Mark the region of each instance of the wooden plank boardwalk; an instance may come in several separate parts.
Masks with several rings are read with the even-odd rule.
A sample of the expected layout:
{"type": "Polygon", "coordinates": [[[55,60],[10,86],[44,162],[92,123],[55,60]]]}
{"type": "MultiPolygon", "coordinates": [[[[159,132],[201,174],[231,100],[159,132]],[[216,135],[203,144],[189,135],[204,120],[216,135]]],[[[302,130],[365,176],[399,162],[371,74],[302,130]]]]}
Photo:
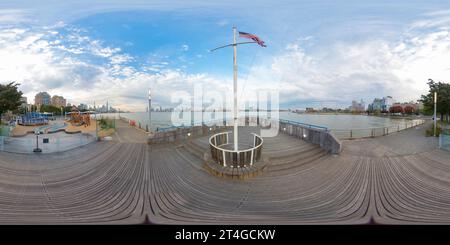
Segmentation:
{"type": "Polygon", "coordinates": [[[72,151],[54,154],[34,155],[0,153],[0,224],[60,224],[81,223],[85,224],[122,223],[131,224],[142,223],[147,219],[150,223],[167,224],[363,224],[369,223],[394,224],[450,223],[450,153],[437,149],[437,139],[423,137],[424,128],[407,130],[390,136],[344,142],[343,152],[339,155],[329,155],[316,146],[286,135],[265,139],[264,153],[270,163],[262,176],[244,180],[221,179],[211,175],[203,167],[202,152],[208,149],[207,137],[191,139],[183,143],[173,144],[145,145],[146,135],[118,121],[117,132],[112,141],[92,143],[72,151]]]}

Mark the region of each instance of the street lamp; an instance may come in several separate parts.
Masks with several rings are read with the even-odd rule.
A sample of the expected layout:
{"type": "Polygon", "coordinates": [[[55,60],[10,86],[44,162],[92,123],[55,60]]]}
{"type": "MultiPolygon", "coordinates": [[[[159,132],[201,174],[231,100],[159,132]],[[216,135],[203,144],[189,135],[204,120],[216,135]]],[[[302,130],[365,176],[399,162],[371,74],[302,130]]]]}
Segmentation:
{"type": "Polygon", "coordinates": [[[437,113],[437,92],[434,92],[434,135],[436,138],[437,134],[437,117],[436,119],[437,113]]]}
{"type": "Polygon", "coordinates": [[[148,132],[152,131],[151,130],[151,89],[149,89],[148,92],[148,112],[149,116],[148,114],[149,117],[148,132]]]}
{"type": "Polygon", "coordinates": [[[39,137],[39,131],[35,131],[36,137],[36,148],[32,151],[35,153],[41,153],[42,151],[43,150],[39,148],[39,140],[38,135],[39,137]]]}
{"type": "Polygon", "coordinates": [[[98,129],[97,114],[97,110],[96,105],[94,100],[94,114],[95,126],[96,134],[96,138],[97,142],[99,140],[98,135],[98,129]]]}

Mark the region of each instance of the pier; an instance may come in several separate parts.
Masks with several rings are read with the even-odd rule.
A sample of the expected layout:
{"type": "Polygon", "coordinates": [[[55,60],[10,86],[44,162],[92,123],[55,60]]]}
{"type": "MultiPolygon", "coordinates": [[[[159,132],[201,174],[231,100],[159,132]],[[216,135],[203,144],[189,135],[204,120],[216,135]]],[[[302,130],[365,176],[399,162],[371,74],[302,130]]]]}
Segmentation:
{"type": "Polygon", "coordinates": [[[264,138],[264,156],[268,164],[263,173],[252,178],[242,179],[219,178],[211,174],[204,166],[204,153],[209,151],[209,135],[193,137],[174,142],[165,142],[148,145],[144,131],[129,127],[126,123],[118,121],[116,133],[111,141],[96,142],[73,150],[56,154],[33,155],[0,152],[0,224],[138,224],[142,223],[165,224],[414,224],[450,224],[450,152],[439,149],[437,138],[423,136],[427,124],[382,137],[346,141],[342,142],[342,152],[333,155],[318,145],[288,134],[281,133],[272,138],[264,138]]]}

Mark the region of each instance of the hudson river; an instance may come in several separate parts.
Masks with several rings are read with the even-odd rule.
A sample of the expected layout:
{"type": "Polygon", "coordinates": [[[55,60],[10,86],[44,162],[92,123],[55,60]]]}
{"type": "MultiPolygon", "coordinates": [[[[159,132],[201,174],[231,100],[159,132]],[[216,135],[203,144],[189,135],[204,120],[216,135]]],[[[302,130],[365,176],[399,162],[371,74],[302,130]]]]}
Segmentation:
{"type": "MultiPolygon", "coordinates": [[[[361,115],[331,114],[300,114],[288,112],[279,112],[279,118],[282,119],[325,127],[332,130],[337,130],[364,129],[386,127],[394,127],[398,125],[402,125],[409,120],[401,119],[394,119],[381,117],[361,115]]],[[[182,124],[187,125],[191,125],[191,112],[152,112],[152,129],[161,128],[177,125],[178,126],[182,124]]],[[[143,128],[148,124],[149,116],[147,112],[136,112],[134,113],[121,113],[120,116],[133,120],[141,124],[143,128]]],[[[214,113],[210,112],[204,112],[203,116],[203,120],[206,124],[208,122],[222,120],[222,112],[218,112],[214,113]]],[[[194,123],[199,125],[202,121],[202,112],[194,112],[194,123]]],[[[232,118],[231,112],[227,112],[226,118],[232,118]]],[[[250,112],[250,116],[256,116],[256,112],[250,112]]],[[[240,112],[241,117],[245,116],[245,112],[240,112]]],[[[118,116],[117,112],[116,114],[107,114],[109,117],[113,115],[118,116]]],[[[261,117],[265,114],[260,113],[261,117]]],[[[99,116],[106,115],[104,114],[99,114],[99,116]]],[[[275,117],[273,113],[271,117],[275,117]]]]}

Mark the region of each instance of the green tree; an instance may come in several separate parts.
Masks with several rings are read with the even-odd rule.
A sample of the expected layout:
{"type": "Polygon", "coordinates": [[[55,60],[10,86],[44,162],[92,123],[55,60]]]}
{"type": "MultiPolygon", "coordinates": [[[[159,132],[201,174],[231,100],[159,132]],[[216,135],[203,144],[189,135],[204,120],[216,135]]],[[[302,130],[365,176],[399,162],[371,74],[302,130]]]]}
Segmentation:
{"type": "Polygon", "coordinates": [[[20,84],[13,82],[9,83],[5,85],[0,83],[0,115],[7,111],[16,111],[19,107],[21,104],[21,100],[20,102],[23,93],[17,89],[20,84]]]}
{"type": "Polygon", "coordinates": [[[37,106],[35,105],[31,105],[31,108],[30,108],[32,112],[36,112],[37,110],[37,106]]]}
{"type": "Polygon", "coordinates": [[[61,107],[57,107],[52,105],[41,105],[40,108],[40,112],[46,112],[53,113],[55,115],[61,115],[61,107]]]}
{"type": "Polygon", "coordinates": [[[449,122],[450,106],[450,84],[441,82],[436,82],[431,79],[428,80],[429,89],[429,93],[421,96],[421,100],[424,105],[424,111],[427,113],[433,113],[434,107],[434,92],[437,92],[437,114],[439,114],[442,122],[444,119],[444,115],[446,121],[449,122]]]}

